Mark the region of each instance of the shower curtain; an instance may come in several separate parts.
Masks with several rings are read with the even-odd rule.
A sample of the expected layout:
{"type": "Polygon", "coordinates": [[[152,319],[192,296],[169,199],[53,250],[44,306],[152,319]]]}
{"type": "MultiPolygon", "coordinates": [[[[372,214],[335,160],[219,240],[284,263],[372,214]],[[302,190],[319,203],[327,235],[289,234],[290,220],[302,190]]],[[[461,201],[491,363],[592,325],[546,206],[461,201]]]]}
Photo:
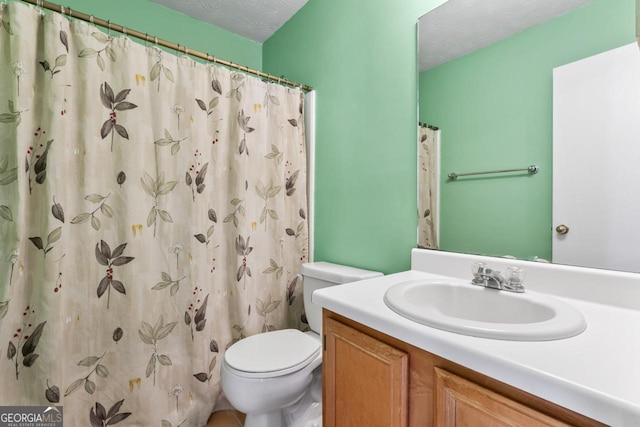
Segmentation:
{"type": "Polygon", "coordinates": [[[204,426],[221,390],[218,370],[225,349],[234,342],[252,334],[286,327],[305,328],[299,271],[308,254],[303,92],[219,67],[204,64],[100,30],[95,27],[13,1],[0,10],[0,304],[0,404],[63,406],[65,425],[204,426]]]}
{"type": "Polygon", "coordinates": [[[419,138],[418,143],[419,156],[418,175],[418,246],[422,248],[438,249],[438,172],[439,145],[440,131],[428,127],[418,126],[418,133],[419,138]]]}

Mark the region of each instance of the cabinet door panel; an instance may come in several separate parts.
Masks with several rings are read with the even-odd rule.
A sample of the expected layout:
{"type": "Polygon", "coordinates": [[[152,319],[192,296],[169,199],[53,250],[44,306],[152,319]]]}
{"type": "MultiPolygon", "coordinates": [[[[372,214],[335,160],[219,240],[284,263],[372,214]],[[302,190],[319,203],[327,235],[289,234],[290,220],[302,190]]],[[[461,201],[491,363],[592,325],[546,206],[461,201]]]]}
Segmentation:
{"type": "Polygon", "coordinates": [[[549,426],[556,427],[565,427],[569,425],[541,413],[456,375],[436,367],[435,371],[436,381],[436,426],[449,427],[514,427],[518,426],[535,427],[549,426]]]}
{"type": "Polygon", "coordinates": [[[325,342],[323,377],[324,384],[323,391],[324,427],[340,427],[407,427],[408,375],[408,354],[334,320],[325,318],[323,329],[325,342]]]}

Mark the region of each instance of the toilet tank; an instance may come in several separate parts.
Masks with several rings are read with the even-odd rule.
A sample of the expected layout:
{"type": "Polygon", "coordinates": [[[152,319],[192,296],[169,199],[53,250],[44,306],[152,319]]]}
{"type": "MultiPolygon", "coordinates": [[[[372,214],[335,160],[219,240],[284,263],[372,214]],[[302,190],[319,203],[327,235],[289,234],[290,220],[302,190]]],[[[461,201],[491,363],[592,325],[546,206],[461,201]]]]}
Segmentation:
{"type": "Polygon", "coordinates": [[[322,307],[311,302],[311,297],[314,290],[327,287],[382,276],[382,273],[341,265],[325,262],[317,262],[313,263],[306,263],[301,266],[301,273],[303,277],[303,288],[304,306],[309,326],[311,330],[320,334],[322,325],[322,307]]]}

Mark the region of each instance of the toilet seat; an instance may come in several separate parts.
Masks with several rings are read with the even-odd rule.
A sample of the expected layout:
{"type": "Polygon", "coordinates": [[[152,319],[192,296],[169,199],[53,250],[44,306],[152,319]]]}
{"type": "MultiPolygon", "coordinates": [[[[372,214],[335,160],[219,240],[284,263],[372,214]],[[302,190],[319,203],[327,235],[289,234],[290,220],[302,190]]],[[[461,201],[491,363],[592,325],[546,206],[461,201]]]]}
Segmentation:
{"type": "Polygon", "coordinates": [[[320,340],[295,329],[286,329],[253,335],[237,342],[226,351],[224,359],[228,367],[237,375],[249,378],[267,378],[280,376],[295,372],[308,365],[311,360],[320,356],[320,340]]]}

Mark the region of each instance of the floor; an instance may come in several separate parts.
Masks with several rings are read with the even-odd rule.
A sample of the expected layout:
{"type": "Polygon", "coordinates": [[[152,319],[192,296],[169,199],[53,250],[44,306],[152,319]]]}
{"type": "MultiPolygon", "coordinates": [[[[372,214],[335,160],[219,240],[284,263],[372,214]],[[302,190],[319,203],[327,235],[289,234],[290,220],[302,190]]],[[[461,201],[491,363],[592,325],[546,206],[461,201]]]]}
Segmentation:
{"type": "Polygon", "coordinates": [[[239,411],[231,410],[224,410],[222,411],[214,412],[209,419],[205,427],[242,427],[244,424],[245,415],[239,411]]]}

